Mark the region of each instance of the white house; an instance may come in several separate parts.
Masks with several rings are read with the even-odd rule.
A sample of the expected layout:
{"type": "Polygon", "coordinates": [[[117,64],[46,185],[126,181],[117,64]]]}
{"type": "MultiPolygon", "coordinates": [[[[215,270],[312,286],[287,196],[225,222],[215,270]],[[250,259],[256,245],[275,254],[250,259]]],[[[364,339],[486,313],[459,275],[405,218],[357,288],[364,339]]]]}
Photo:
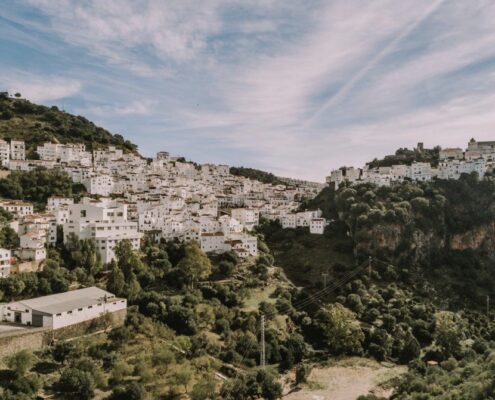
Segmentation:
{"type": "Polygon", "coordinates": [[[242,224],[246,230],[250,231],[259,224],[259,211],[254,209],[242,208],[231,209],[231,216],[242,224]]]}
{"type": "Polygon", "coordinates": [[[242,258],[251,256],[256,258],[258,254],[257,242],[257,238],[248,234],[242,233],[235,233],[228,235],[226,244],[227,243],[228,247],[235,252],[242,258]]]}
{"type": "Polygon", "coordinates": [[[127,219],[127,205],[123,204],[110,203],[104,204],[99,203],[91,204],[77,204],[69,205],[69,221],[63,225],[64,235],[64,242],[66,242],[71,234],[73,234],[80,239],[94,239],[103,263],[108,263],[115,257],[114,248],[117,243],[123,240],[129,240],[134,250],[138,250],[140,246],[140,240],[143,234],[138,231],[138,223],[127,219]]]}
{"type": "Polygon", "coordinates": [[[82,180],[82,182],[89,194],[94,194],[103,196],[107,196],[113,193],[115,182],[114,177],[110,175],[106,174],[98,174],[93,176],[88,177],[82,180]]]}
{"type": "Polygon", "coordinates": [[[96,287],[90,287],[82,289],[46,296],[4,304],[0,305],[0,316],[2,321],[27,325],[50,328],[55,330],[83,322],[95,319],[107,313],[112,313],[127,309],[127,303],[126,299],[117,298],[111,293],[96,287]]]}
{"type": "Polygon", "coordinates": [[[214,233],[205,233],[201,234],[200,239],[200,246],[202,251],[207,252],[213,252],[220,253],[225,252],[230,250],[230,244],[226,243],[226,239],[225,235],[221,232],[214,233]]]}
{"type": "Polygon", "coordinates": [[[326,219],[324,218],[313,218],[310,223],[310,233],[313,234],[323,234],[326,224],[326,219]]]}
{"type": "Polygon", "coordinates": [[[296,228],[297,226],[297,218],[296,214],[285,214],[281,216],[280,221],[281,224],[283,229],[292,228],[296,228]]]}
{"type": "Polygon", "coordinates": [[[0,248],[0,278],[5,278],[9,276],[10,275],[11,261],[10,263],[11,257],[11,251],[7,249],[0,248]]]}
{"type": "Polygon", "coordinates": [[[458,160],[462,160],[464,157],[464,153],[462,149],[460,148],[444,148],[446,149],[441,149],[439,152],[439,159],[440,161],[448,159],[458,160]]]}
{"type": "Polygon", "coordinates": [[[430,181],[432,178],[432,169],[430,164],[425,162],[413,162],[411,165],[411,179],[415,181],[430,181]]]}
{"type": "Polygon", "coordinates": [[[10,158],[10,146],[8,142],[0,139],[0,164],[3,166],[7,166],[9,162],[10,158]]]}
{"type": "Polygon", "coordinates": [[[25,160],[25,145],[24,141],[15,140],[11,140],[10,145],[10,158],[13,160],[25,160]]]}
{"type": "Polygon", "coordinates": [[[0,200],[0,208],[4,209],[12,214],[17,217],[20,217],[28,215],[33,214],[33,204],[19,200],[0,200]]]}
{"type": "Polygon", "coordinates": [[[46,239],[44,231],[33,230],[29,232],[20,236],[20,248],[15,249],[15,253],[19,258],[23,260],[36,261],[41,261],[45,259],[47,255],[45,245],[46,239]]]}
{"type": "Polygon", "coordinates": [[[56,196],[53,196],[48,198],[46,207],[47,211],[54,211],[58,208],[65,206],[68,206],[74,204],[74,199],[72,198],[56,196]]]}

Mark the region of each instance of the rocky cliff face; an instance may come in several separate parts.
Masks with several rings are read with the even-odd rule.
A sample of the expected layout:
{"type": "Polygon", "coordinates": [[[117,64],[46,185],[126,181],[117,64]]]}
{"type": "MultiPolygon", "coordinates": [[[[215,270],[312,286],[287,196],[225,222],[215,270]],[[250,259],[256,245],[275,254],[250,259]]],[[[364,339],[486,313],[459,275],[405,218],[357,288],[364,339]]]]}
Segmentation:
{"type": "Polygon", "coordinates": [[[495,250],[495,222],[494,222],[477,227],[464,233],[452,235],[449,242],[450,248],[456,250],[478,249],[483,248],[487,250],[495,250]]]}
{"type": "Polygon", "coordinates": [[[495,251],[495,222],[487,224],[477,227],[465,232],[449,236],[443,233],[432,231],[424,231],[416,229],[407,235],[403,226],[394,224],[386,225],[377,225],[366,233],[365,237],[356,238],[356,251],[376,255],[378,251],[396,255],[400,245],[403,250],[411,253],[416,261],[423,259],[428,258],[432,251],[447,247],[453,250],[474,250],[483,249],[489,251],[495,251]]]}

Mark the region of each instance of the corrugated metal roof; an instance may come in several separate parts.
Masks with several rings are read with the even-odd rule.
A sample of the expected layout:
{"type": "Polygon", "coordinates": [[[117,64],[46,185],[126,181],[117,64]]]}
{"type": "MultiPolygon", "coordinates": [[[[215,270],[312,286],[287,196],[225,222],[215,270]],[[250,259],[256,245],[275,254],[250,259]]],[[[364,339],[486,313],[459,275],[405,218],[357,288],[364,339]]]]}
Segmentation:
{"type": "Polygon", "coordinates": [[[58,294],[50,295],[16,302],[34,310],[51,314],[55,314],[93,305],[104,302],[105,295],[109,299],[116,297],[111,293],[96,287],[91,287],[87,288],[81,289],[58,294]]]}

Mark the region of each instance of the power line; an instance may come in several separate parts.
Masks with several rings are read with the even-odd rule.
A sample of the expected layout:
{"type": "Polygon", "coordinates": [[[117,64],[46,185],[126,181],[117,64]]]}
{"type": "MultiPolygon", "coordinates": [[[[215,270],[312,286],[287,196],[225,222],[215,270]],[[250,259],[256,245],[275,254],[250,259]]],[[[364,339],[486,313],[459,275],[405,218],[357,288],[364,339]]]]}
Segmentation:
{"type": "MultiPolygon", "coordinates": [[[[331,285],[313,294],[308,296],[308,298],[297,301],[287,306],[286,310],[280,309],[272,312],[266,313],[261,316],[261,336],[260,365],[263,369],[266,363],[265,340],[265,327],[266,319],[274,317],[278,314],[282,314],[293,309],[301,311],[310,304],[314,303],[321,307],[322,305],[320,300],[329,294],[332,293],[346,284],[355,276],[369,266],[369,260],[367,260],[351,271],[349,271],[331,285]]],[[[239,362],[241,364],[247,356],[250,350],[251,349],[245,349],[239,362]]],[[[236,371],[236,376],[237,378],[238,371],[236,371]]]]}

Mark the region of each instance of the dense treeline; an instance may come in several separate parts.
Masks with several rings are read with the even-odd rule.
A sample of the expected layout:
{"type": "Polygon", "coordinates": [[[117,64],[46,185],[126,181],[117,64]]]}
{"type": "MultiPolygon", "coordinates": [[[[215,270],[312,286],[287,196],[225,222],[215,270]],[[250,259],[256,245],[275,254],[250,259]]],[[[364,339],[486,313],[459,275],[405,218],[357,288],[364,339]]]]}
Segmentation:
{"type": "MultiPolygon", "coordinates": [[[[486,296],[492,293],[495,286],[493,267],[495,208],[495,179],[489,174],[482,179],[473,174],[463,176],[458,180],[438,180],[422,183],[406,182],[389,187],[380,187],[370,184],[340,187],[337,191],[327,188],[308,206],[321,209],[330,222],[323,237],[317,239],[300,230],[282,230],[277,223],[265,224],[262,229],[278,264],[287,268],[288,274],[295,274],[295,264],[284,255],[295,247],[301,253],[298,260],[311,259],[311,264],[304,264],[300,274],[310,276],[318,262],[314,254],[346,255],[321,260],[321,265],[326,263],[327,281],[336,282],[369,256],[373,257],[372,268],[361,272],[354,280],[324,296],[322,302],[344,307],[352,313],[341,311],[347,320],[359,320],[359,329],[354,325],[353,341],[347,338],[340,343],[345,348],[344,354],[365,354],[379,360],[409,363],[410,369],[397,388],[393,399],[494,399],[492,364],[495,335],[493,312],[486,316],[486,296]],[[312,246],[330,244],[331,251],[321,254],[312,246]]],[[[338,331],[328,335],[311,324],[304,331],[304,338],[318,348],[325,348],[334,354],[339,351],[339,343],[327,343],[324,337],[338,338],[338,331]]],[[[314,292],[322,287],[320,276],[309,290],[314,292]]],[[[312,320],[321,319],[321,310],[313,314],[307,311],[312,320]]]]}
{"type": "Polygon", "coordinates": [[[259,181],[263,183],[278,185],[279,184],[285,184],[282,180],[273,174],[271,173],[256,169],[244,167],[231,167],[229,172],[233,175],[238,176],[242,176],[250,179],[259,181]]]}
{"type": "Polygon", "coordinates": [[[75,116],[60,110],[56,106],[50,107],[35,104],[19,97],[9,97],[7,92],[0,92],[0,138],[5,140],[16,139],[25,140],[28,158],[34,158],[36,147],[45,142],[74,143],[84,143],[90,151],[103,145],[113,145],[130,152],[136,151],[137,147],[129,141],[117,134],[114,135],[81,116],[75,116]]]}
{"type": "Polygon", "coordinates": [[[438,165],[440,148],[441,147],[437,146],[432,149],[415,149],[411,150],[406,148],[401,148],[396,151],[394,155],[388,155],[381,159],[375,159],[368,164],[371,168],[382,167],[386,167],[394,165],[409,165],[413,162],[427,162],[434,166],[438,165]]]}
{"type": "Polygon", "coordinates": [[[341,187],[337,192],[327,188],[314,200],[312,206],[321,208],[326,216],[334,220],[333,226],[328,233],[343,224],[345,232],[352,240],[354,254],[359,260],[372,255],[397,265],[418,270],[434,282],[439,282],[446,295],[447,301],[458,306],[482,301],[484,295],[490,293],[495,286],[495,280],[491,268],[494,245],[493,226],[495,219],[495,178],[490,174],[479,180],[476,174],[462,175],[459,180],[439,180],[421,183],[406,182],[389,187],[377,187],[371,184],[363,184],[350,187],[341,187]]]}
{"type": "Polygon", "coordinates": [[[35,203],[36,207],[42,209],[46,204],[48,198],[52,196],[79,197],[85,192],[84,186],[80,184],[74,184],[68,173],[58,169],[36,168],[30,171],[12,171],[8,176],[0,179],[0,198],[23,200],[35,203]]]}

